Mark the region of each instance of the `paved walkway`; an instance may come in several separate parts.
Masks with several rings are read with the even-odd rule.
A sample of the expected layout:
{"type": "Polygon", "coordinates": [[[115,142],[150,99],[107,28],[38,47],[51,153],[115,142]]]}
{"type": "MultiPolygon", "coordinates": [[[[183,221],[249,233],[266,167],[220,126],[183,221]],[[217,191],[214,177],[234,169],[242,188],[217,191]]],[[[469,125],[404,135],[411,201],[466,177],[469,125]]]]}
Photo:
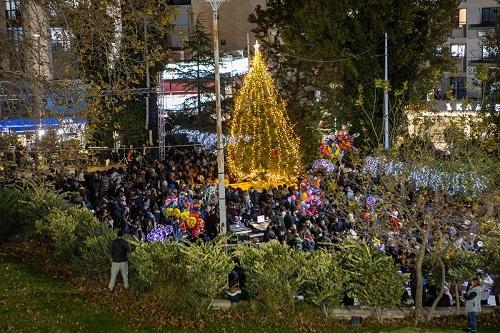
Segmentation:
{"type": "MultiPolygon", "coordinates": [[[[345,319],[350,319],[353,317],[360,317],[365,318],[372,317],[376,317],[375,311],[369,308],[357,306],[343,306],[345,307],[330,309],[328,312],[330,316],[345,319]]],[[[383,319],[402,319],[410,316],[415,309],[411,307],[396,307],[396,308],[384,310],[381,317],[383,319]]],[[[435,309],[434,316],[435,318],[444,317],[450,317],[458,315],[456,307],[439,307],[435,309]]],[[[212,309],[223,310],[231,307],[231,301],[224,299],[214,299],[212,303],[212,309]]],[[[482,314],[491,314],[495,312],[500,312],[500,306],[488,306],[482,308],[482,314]]],[[[463,315],[465,310],[463,306],[461,306],[459,315],[463,315]]],[[[430,307],[424,307],[426,312],[430,311],[430,307]]]]}

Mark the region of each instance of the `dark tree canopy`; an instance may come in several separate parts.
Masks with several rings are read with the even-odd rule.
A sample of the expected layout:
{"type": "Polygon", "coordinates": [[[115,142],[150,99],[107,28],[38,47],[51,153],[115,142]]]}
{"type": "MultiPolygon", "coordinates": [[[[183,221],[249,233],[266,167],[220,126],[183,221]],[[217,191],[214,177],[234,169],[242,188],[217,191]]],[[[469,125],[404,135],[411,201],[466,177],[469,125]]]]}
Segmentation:
{"type": "Polygon", "coordinates": [[[367,109],[374,110],[381,127],[382,100],[374,101],[374,79],[383,79],[384,61],[384,33],[388,32],[389,46],[389,83],[393,90],[402,88],[407,81],[408,88],[405,92],[405,100],[420,99],[431,90],[448,64],[446,54],[436,51],[445,43],[446,33],[453,28],[453,17],[459,2],[455,0],[423,1],[368,0],[364,1],[340,0],[269,0],[265,9],[258,7],[249,19],[258,26],[253,30],[259,37],[268,41],[266,45],[268,54],[284,96],[289,102],[290,115],[298,127],[307,126],[298,130],[306,147],[317,139],[314,133],[314,121],[318,121],[326,115],[331,121],[336,117],[340,124],[351,124],[357,132],[364,128],[364,115],[360,110],[358,97],[360,86],[363,92],[362,102],[367,109]]]}

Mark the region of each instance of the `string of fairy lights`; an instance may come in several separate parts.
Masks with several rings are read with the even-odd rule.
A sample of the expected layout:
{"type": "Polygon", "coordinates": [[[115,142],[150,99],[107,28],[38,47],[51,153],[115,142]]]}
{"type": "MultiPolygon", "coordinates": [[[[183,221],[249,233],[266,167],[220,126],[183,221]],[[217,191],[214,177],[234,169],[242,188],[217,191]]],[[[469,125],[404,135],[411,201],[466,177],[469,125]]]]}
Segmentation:
{"type": "Polygon", "coordinates": [[[408,166],[401,162],[396,160],[390,160],[378,157],[369,156],[365,159],[362,171],[374,177],[387,176],[396,176],[405,175],[408,182],[417,191],[425,189],[430,189],[434,191],[444,190],[451,195],[476,195],[484,191],[488,185],[486,178],[478,175],[458,171],[456,172],[446,172],[433,168],[427,166],[415,167],[408,166]]]}
{"type": "Polygon", "coordinates": [[[285,103],[280,98],[274,80],[269,72],[262,53],[257,44],[255,48],[255,54],[252,60],[250,72],[245,76],[244,83],[235,100],[235,106],[232,112],[230,127],[230,138],[250,138],[250,140],[236,140],[227,144],[228,152],[227,160],[230,172],[239,181],[289,182],[295,179],[300,171],[299,139],[294,133],[290,122],[287,116],[285,103]]]}

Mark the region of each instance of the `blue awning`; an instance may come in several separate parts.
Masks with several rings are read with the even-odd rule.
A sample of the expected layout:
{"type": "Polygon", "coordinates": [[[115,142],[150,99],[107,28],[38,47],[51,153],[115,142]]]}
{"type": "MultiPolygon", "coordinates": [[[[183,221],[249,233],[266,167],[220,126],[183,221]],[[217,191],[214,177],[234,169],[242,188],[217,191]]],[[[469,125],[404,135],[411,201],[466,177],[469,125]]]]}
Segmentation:
{"type": "Polygon", "coordinates": [[[87,121],[83,119],[63,118],[65,119],[51,118],[45,118],[40,120],[40,122],[37,120],[25,118],[18,118],[16,119],[0,120],[0,132],[14,132],[19,133],[36,131],[40,127],[44,129],[51,128],[56,129],[63,126],[85,125],[87,121]]]}

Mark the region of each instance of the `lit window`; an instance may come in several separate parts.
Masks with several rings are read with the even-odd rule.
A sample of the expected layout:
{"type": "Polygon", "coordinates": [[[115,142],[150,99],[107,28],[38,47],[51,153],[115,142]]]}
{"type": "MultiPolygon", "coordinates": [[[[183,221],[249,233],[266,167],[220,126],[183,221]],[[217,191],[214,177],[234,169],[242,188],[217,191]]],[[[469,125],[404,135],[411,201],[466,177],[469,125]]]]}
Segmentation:
{"type": "Polygon", "coordinates": [[[56,28],[58,27],[54,28],[51,28],[51,41],[52,45],[61,47],[66,50],[69,46],[69,39],[67,33],[61,28],[56,28]]]}
{"type": "Polygon", "coordinates": [[[466,45],[464,44],[451,44],[450,47],[450,52],[452,57],[459,58],[464,58],[465,56],[465,51],[466,45]]]}
{"type": "Polygon", "coordinates": [[[496,56],[497,52],[498,53],[496,48],[492,48],[486,45],[483,45],[482,48],[482,59],[490,59],[496,56]]]}
{"type": "Polygon", "coordinates": [[[14,45],[14,46],[17,52],[18,51],[20,47],[20,45],[23,39],[23,31],[22,27],[7,27],[7,35],[9,39],[14,45]]]}
{"type": "Polygon", "coordinates": [[[22,27],[7,27],[7,33],[11,41],[15,42],[13,43],[18,43],[22,41],[23,34],[23,30],[22,27]]]}
{"type": "Polygon", "coordinates": [[[466,8],[461,8],[463,9],[459,9],[458,20],[459,21],[458,23],[459,27],[462,27],[466,25],[467,23],[467,12],[466,8]]]}
{"type": "Polygon", "coordinates": [[[20,14],[20,1],[18,0],[5,0],[5,6],[6,16],[7,20],[11,21],[15,21],[19,18],[20,14]]]}

